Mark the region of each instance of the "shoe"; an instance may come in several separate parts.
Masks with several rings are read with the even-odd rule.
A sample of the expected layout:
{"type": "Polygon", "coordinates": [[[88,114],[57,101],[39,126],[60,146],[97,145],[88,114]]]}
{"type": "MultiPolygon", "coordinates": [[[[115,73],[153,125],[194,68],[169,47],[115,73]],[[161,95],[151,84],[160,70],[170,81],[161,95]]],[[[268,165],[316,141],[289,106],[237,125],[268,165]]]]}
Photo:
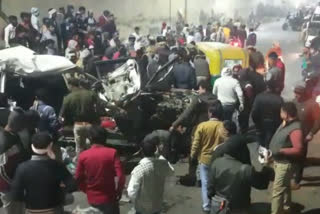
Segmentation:
{"type": "Polygon", "coordinates": [[[291,185],[291,190],[295,191],[300,189],[301,188],[300,184],[298,184],[294,182],[292,182],[291,185]]]}
{"type": "Polygon", "coordinates": [[[203,214],[210,214],[210,211],[207,211],[203,210],[203,214]]]}

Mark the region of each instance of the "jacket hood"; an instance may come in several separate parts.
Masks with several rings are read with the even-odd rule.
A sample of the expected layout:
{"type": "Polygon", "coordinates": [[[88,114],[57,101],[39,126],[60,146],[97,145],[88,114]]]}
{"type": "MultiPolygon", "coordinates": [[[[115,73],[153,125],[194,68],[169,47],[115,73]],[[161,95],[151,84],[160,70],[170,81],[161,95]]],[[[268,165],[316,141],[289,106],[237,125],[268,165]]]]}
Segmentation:
{"type": "Polygon", "coordinates": [[[229,68],[226,67],[222,69],[221,74],[222,77],[232,76],[232,70],[229,68]]]}
{"type": "Polygon", "coordinates": [[[38,14],[40,13],[38,8],[34,7],[32,7],[31,10],[31,14],[36,16],[40,15],[38,14]]]}

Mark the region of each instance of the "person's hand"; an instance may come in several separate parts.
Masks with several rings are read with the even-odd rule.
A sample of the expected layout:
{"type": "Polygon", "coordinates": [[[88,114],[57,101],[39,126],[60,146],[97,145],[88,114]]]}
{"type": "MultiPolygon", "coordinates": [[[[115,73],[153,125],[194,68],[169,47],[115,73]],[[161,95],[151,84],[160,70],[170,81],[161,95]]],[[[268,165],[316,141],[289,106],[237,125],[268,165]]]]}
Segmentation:
{"type": "Polygon", "coordinates": [[[170,133],[171,132],[173,132],[175,128],[172,126],[169,128],[170,133]]]}
{"type": "Polygon", "coordinates": [[[239,111],[242,112],[244,109],[244,105],[242,103],[239,107],[239,111]]]}
{"type": "Polygon", "coordinates": [[[311,133],[309,133],[306,137],[305,139],[307,142],[312,141],[313,138],[313,134],[311,133]]]}

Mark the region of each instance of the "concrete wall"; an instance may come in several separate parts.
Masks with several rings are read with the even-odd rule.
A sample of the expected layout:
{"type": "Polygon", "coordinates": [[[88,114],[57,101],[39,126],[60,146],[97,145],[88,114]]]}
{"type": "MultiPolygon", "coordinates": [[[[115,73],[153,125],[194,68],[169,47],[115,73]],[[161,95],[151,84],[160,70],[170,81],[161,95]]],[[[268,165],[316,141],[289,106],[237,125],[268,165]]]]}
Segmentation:
{"type": "MultiPolygon", "coordinates": [[[[77,6],[83,5],[88,9],[93,9],[98,16],[104,9],[108,9],[114,12],[115,15],[121,19],[125,19],[142,14],[146,17],[169,17],[169,4],[170,0],[3,0],[3,10],[8,14],[20,15],[18,14],[22,11],[29,11],[31,7],[35,6],[41,9],[42,15],[47,13],[47,8],[56,8],[70,4],[77,6]]],[[[190,16],[194,16],[195,14],[199,14],[200,10],[202,9],[209,12],[213,5],[214,0],[188,0],[188,9],[190,16]]],[[[171,0],[172,4],[172,14],[175,15],[177,10],[182,9],[184,12],[184,4],[185,0],[171,0]]]]}

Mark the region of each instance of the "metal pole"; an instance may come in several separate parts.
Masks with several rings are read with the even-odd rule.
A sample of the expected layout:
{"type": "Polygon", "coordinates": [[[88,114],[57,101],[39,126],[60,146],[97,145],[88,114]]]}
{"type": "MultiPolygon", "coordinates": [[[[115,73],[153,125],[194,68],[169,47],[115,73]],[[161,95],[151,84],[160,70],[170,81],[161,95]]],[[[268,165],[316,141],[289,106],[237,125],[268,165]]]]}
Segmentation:
{"type": "Polygon", "coordinates": [[[169,21],[171,28],[172,26],[172,0],[169,0],[169,21]]]}
{"type": "Polygon", "coordinates": [[[188,22],[187,19],[188,21],[187,17],[188,13],[187,15],[188,5],[188,0],[185,0],[185,20],[186,24],[188,22]]]}

